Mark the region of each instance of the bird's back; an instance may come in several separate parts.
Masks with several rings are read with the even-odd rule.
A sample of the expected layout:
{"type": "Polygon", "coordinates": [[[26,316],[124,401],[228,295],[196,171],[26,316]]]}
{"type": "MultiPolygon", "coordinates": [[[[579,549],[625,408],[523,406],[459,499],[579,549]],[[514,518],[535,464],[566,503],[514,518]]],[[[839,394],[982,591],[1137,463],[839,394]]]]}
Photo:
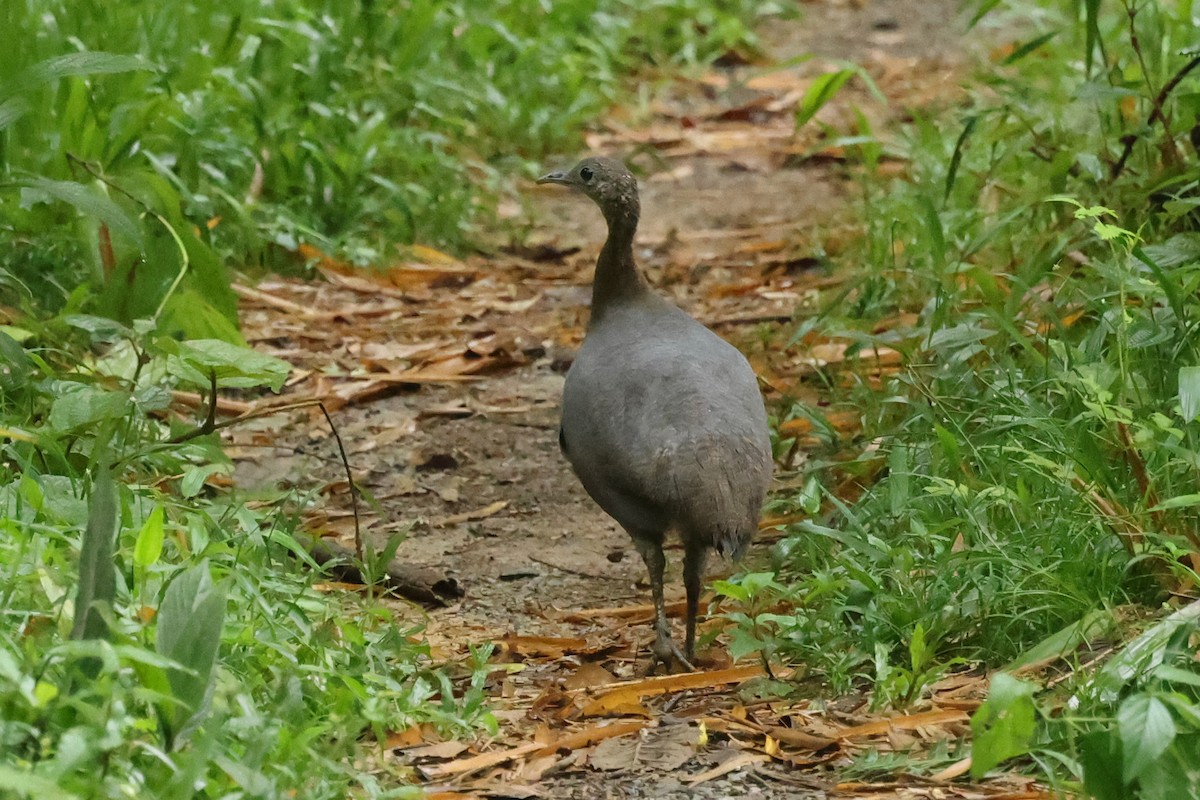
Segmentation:
{"type": "Polygon", "coordinates": [[[736,349],[663,299],[648,294],[643,300],[608,310],[603,318],[594,322],[568,375],[564,390],[562,428],[564,451],[589,494],[626,529],[652,534],[675,527],[687,541],[713,547],[726,554],[739,554],[754,533],[770,476],[771,458],[765,410],[752,368],[736,349]]]}

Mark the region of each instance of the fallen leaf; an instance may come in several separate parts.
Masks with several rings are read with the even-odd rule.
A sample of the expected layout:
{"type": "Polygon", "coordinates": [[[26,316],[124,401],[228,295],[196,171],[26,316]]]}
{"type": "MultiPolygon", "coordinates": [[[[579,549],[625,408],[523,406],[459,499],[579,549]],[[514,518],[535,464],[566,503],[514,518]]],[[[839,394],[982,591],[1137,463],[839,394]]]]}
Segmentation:
{"type": "Polygon", "coordinates": [[[750,752],[741,752],[717,766],[686,779],[686,783],[693,787],[703,783],[755,764],[769,762],[772,758],[765,754],[750,752]]]}
{"type": "Polygon", "coordinates": [[[623,736],[639,731],[646,726],[647,722],[640,720],[624,720],[605,724],[598,724],[577,732],[560,737],[547,744],[543,743],[543,748],[538,754],[539,756],[548,755],[562,751],[572,751],[601,742],[613,737],[623,736]]]}
{"type": "Polygon", "coordinates": [[[811,734],[798,729],[781,726],[768,725],[763,727],[765,733],[786,745],[799,748],[808,751],[816,752],[837,744],[837,740],[811,734]]]}
{"type": "Polygon", "coordinates": [[[638,706],[642,699],[678,691],[711,688],[728,684],[741,683],[764,674],[761,665],[754,664],[722,670],[652,677],[615,685],[602,692],[584,705],[582,712],[584,716],[599,716],[609,714],[623,707],[638,706]]]}
{"type": "Polygon", "coordinates": [[[616,677],[602,666],[594,662],[585,662],[563,681],[563,688],[570,690],[592,689],[611,684],[616,682],[616,677]]]}
{"type": "Polygon", "coordinates": [[[405,755],[415,759],[453,759],[469,748],[466,743],[453,740],[406,749],[400,751],[405,755]]]}
{"type": "Polygon", "coordinates": [[[536,656],[541,656],[558,659],[569,653],[589,652],[591,650],[586,639],[581,638],[530,636],[507,634],[496,642],[502,647],[515,655],[536,656]]]}
{"type": "Polygon", "coordinates": [[[678,769],[695,755],[699,731],[690,725],[684,724],[655,729],[642,730],[641,736],[611,738],[598,745],[588,758],[589,765],[596,769],[611,771],[642,767],[668,772],[678,769]]]}
{"type": "Polygon", "coordinates": [[[838,738],[845,739],[886,734],[892,729],[910,731],[921,727],[951,723],[968,723],[970,718],[965,712],[951,709],[924,712],[865,723],[841,730],[838,738]]]}
{"type": "Polygon", "coordinates": [[[472,521],[478,521],[493,516],[508,507],[509,501],[495,501],[486,507],[448,516],[429,523],[433,527],[446,527],[472,521]]]}

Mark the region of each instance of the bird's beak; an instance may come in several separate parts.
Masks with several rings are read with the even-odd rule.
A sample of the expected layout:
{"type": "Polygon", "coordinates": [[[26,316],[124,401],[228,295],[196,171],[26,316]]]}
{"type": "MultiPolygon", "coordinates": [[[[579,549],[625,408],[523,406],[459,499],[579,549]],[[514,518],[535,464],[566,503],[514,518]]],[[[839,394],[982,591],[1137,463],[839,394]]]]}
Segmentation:
{"type": "Polygon", "coordinates": [[[553,171],[537,179],[536,184],[551,184],[572,185],[567,172],[563,171],[553,171]]]}

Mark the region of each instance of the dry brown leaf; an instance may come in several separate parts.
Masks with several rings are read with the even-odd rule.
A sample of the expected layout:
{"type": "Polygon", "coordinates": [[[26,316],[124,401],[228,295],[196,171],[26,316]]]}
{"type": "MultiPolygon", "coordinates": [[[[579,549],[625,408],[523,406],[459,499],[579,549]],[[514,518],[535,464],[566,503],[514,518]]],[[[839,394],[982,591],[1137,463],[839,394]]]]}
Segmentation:
{"type": "Polygon", "coordinates": [[[772,758],[766,754],[750,752],[741,752],[717,766],[686,779],[686,783],[690,786],[695,786],[755,764],[769,762],[772,758]]]}
{"type": "Polygon", "coordinates": [[[468,749],[469,745],[460,741],[452,740],[443,742],[405,749],[401,751],[406,756],[416,759],[453,759],[468,749]]]}
{"type": "Polygon", "coordinates": [[[343,393],[340,386],[336,391],[345,399],[353,398],[361,401],[368,388],[373,391],[384,385],[407,384],[415,385],[424,384],[462,383],[480,380],[479,376],[461,372],[443,371],[421,367],[396,373],[370,373],[365,375],[341,377],[340,380],[360,384],[343,393]]]}
{"type": "Polygon", "coordinates": [[[507,634],[496,642],[500,646],[515,655],[534,656],[541,656],[555,659],[560,658],[569,653],[591,652],[595,648],[590,648],[586,639],[573,637],[524,636],[515,634],[507,634]]]}
{"type": "Polygon", "coordinates": [[[649,723],[641,720],[623,720],[610,723],[594,725],[577,732],[561,736],[548,744],[542,743],[538,745],[543,748],[538,752],[539,756],[549,755],[561,751],[574,751],[600,742],[613,737],[622,736],[637,732],[644,728],[649,723]]]}
{"type": "Polygon", "coordinates": [[[972,759],[967,757],[930,776],[931,780],[942,782],[947,782],[967,773],[970,769],[972,764],[972,759]]]}
{"type": "Polygon", "coordinates": [[[795,728],[772,725],[767,725],[762,728],[769,736],[773,737],[786,745],[808,751],[815,752],[837,744],[837,740],[804,732],[795,728]]]}
{"type": "Polygon", "coordinates": [[[314,313],[312,308],[255,288],[235,282],[231,284],[231,289],[242,298],[254,301],[302,318],[309,318],[314,313]]]}
{"type": "MultiPolygon", "coordinates": [[[[799,365],[811,368],[819,368],[844,363],[847,359],[847,353],[851,346],[850,342],[832,341],[813,345],[809,350],[807,356],[798,360],[799,365]]],[[[900,352],[885,346],[859,348],[855,353],[856,362],[870,367],[897,366],[903,364],[903,357],[900,352]]]]}
{"type": "Polygon", "coordinates": [[[594,662],[584,662],[573,673],[565,678],[563,682],[563,687],[568,690],[575,690],[594,689],[617,682],[616,677],[601,665],[594,662]]]}
{"type": "Polygon", "coordinates": [[[509,506],[509,501],[495,501],[486,507],[448,516],[429,523],[433,527],[446,527],[467,522],[485,519],[495,515],[509,506]]]}
{"type": "Polygon", "coordinates": [[[425,743],[424,731],[420,725],[414,725],[402,731],[393,732],[389,732],[386,740],[384,743],[384,748],[389,750],[410,747],[425,743]]]}
{"type": "Polygon", "coordinates": [[[541,780],[547,771],[556,765],[560,760],[558,756],[553,754],[549,755],[539,756],[536,755],[528,760],[520,769],[519,775],[521,780],[531,783],[535,783],[541,780]]]}
{"type": "Polygon", "coordinates": [[[599,744],[588,758],[588,764],[597,770],[614,771],[642,767],[664,772],[674,771],[690,760],[695,754],[699,739],[699,730],[686,724],[650,730],[643,730],[640,737],[613,737],[599,744]]]}
{"type": "Polygon", "coordinates": [[[524,755],[544,749],[543,744],[536,742],[531,742],[504,749],[481,754],[439,765],[422,766],[417,768],[429,779],[441,779],[453,775],[472,772],[501,764],[524,755]]]}
{"type": "MultiPolygon", "coordinates": [[[[633,624],[639,621],[648,621],[654,618],[655,610],[653,604],[636,604],[636,605],[590,609],[584,609],[558,613],[557,616],[564,621],[580,623],[602,618],[623,619],[633,624]]],[[[666,603],[665,609],[668,617],[682,617],[686,615],[686,600],[666,603]]],[[[706,599],[701,599],[701,604],[709,601],[706,599]]]]}
{"type": "Polygon", "coordinates": [[[761,665],[754,664],[709,672],[699,672],[646,678],[609,687],[584,705],[582,712],[584,716],[599,716],[613,713],[622,707],[639,706],[641,699],[679,691],[711,688],[724,685],[741,683],[764,674],[761,665]]]}
{"type": "Polygon", "coordinates": [[[920,727],[969,722],[969,716],[964,712],[953,709],[941,709],[869,722],[844,729],[839,732],[839,738],[845,739],[886,734],[893,729],[907,731],[915,730],[920,727]]]}
{"type": "MultiPolygon", "coordinates": [[[[825,420],[833,428],[840,433],[848,433],[861,430],[862,418],[861,411],[833,411],[825,414],[825,420]]],[[[813,432],[814,424],[812,420],[806,417],[802,417],[785,421],[779,425],[779,433],[781,437],[788,437],[805,435],[813,432]]]]}

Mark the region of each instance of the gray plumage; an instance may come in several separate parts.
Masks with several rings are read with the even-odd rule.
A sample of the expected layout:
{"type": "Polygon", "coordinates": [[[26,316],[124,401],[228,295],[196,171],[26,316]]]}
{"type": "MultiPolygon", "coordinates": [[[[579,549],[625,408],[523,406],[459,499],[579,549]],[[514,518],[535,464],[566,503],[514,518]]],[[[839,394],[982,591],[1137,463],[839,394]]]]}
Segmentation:
{"type": "Polygon", "coordinates": [[[741,556],[756,529],[771,473],[772,462],[765,409],[753,370],[739,351],[650,289],[635,265],[631,248],[639,214],[636,180],[619,161],[589,157],[569,171],[550,173],[537,181],[579,188],[598,204],[610,229],[597,263],[593,287],[592,312],[584,342],[565,380],[560,435],[560,446],[589,495],[628,532],[648,567],[656,609],[655,665],[675,660],[692,670],[698,598],[708,549],[733,557],[741,556]],[[687,632],[683,653],[671,640],[663,603],[664,536],[673,529],[680,535],[685,551],[684,574],[687,597],[687,632]]]}

